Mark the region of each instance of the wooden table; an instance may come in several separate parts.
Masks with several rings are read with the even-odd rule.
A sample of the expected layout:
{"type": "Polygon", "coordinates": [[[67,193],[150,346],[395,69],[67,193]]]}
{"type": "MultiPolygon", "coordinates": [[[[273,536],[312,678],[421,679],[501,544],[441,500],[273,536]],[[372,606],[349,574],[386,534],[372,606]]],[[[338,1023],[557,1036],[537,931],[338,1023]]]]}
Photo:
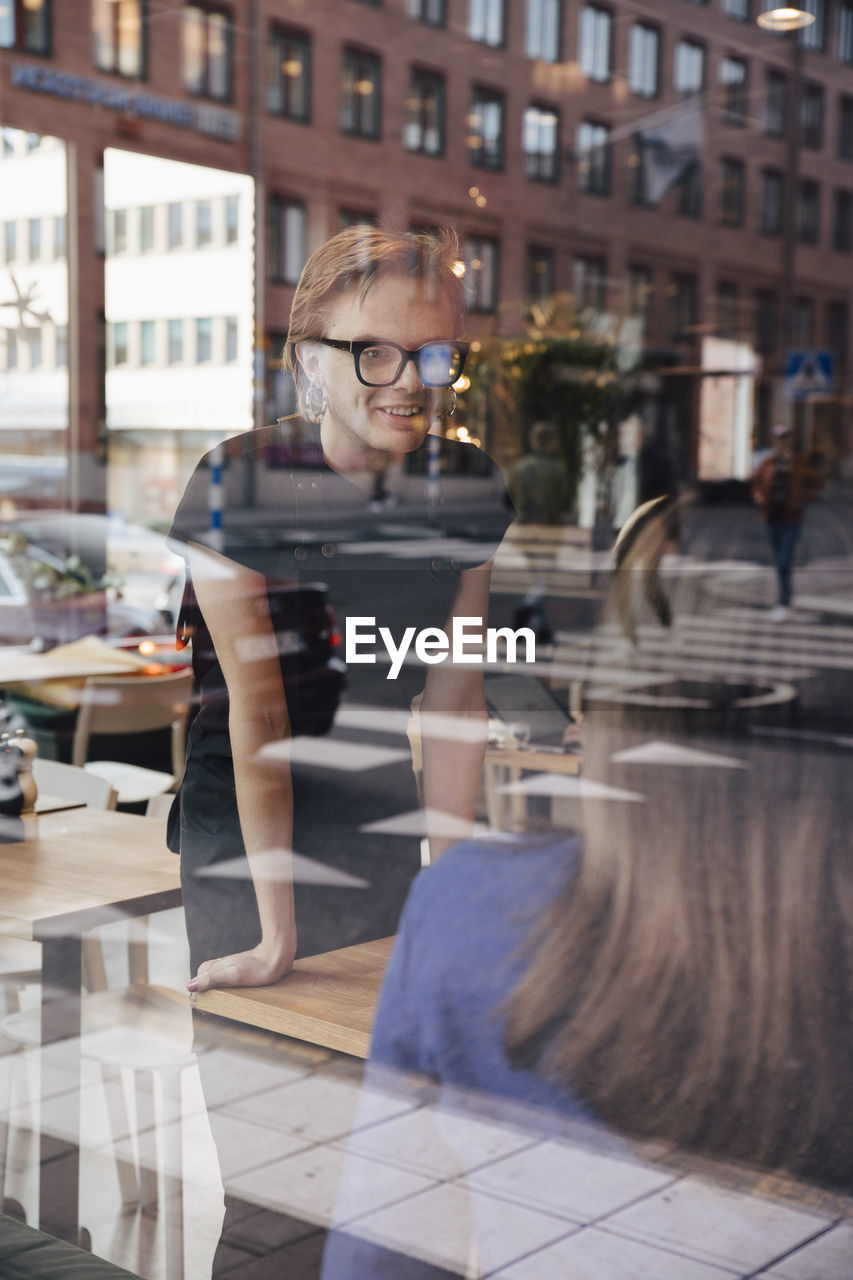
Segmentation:
{"type": "Polygon", "coordinates": [[[35,804],[35,813],[39,815],[54,813],[86,807],[85,801],[76,800],[69,797],[54,796],[40,791],[35,804]]]}
{"type": "Polygon", "coordinates": [[[367,1058],[376,1001],[394,941],[390,937],[295,961],[292,972],[275,984],[259,988],[221,989],[200,993],[196,1006],[204,1011],[362,1058],[367,1058]]]}
{"type": "MultiPolygon", "coordinates": [[[[143,916],[181,904],[178,859],[166,848],[163,824],[126,814],[85,808],[42,815],[26,820],[27,840],[0,845],[0,934],[42,943],[41,1044],[67,1041],[69,1050],[63,1067],[80,1079],[82,937],[88,930],[118,918],[143,916]]],[[[41,1133],[40,1220],[42,1228],[66,1238],[76,1237],[79,1194],[79,1142],[63,1159],[56,1159],[49,1137],[41,1133]]],[[[71,1113],[72,1132],[79,1132],[79,1087],[67,1094],[66,1113],[71,1113]]]]}
{"type": "Polygon", "coordinates": [[[489,825],[495,830],[524,831],[526,821],[526,797],[522,795],[505,796],[500,792],[503,786],[520,781],[523,772],[529,771],[577,775],[581,772],[582,756],[567,752],[553,752],[535,748],[491,747],[486,751],[484,782],[489,825]]]}

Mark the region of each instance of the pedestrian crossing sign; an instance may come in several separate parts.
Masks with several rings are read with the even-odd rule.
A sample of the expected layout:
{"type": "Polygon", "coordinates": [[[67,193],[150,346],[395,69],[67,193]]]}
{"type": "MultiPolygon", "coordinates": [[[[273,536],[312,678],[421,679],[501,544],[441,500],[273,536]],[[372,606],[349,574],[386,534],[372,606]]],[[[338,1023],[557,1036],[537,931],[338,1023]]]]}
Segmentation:
{"type": "Polygon", "coordinates": [[[787,355],[785,381],[786,395],[789,400],[803,400],[831,394],[834,380],[834,354],[828,351],[809,351],[789,351],[787,355]]]}

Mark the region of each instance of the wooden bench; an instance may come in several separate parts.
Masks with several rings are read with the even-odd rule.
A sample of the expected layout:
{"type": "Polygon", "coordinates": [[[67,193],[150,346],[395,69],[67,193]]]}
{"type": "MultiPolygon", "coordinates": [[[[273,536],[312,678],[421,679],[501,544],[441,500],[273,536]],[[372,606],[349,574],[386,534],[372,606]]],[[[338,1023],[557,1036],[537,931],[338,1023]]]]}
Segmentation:
{"type": "Polygon", "coordinates": [[[391,937],[298,960],[290,974],[276,983],[266,987],[211,990],[198,995],[197,1007],[203,1011],[361,1058],[368,1056],[371,1029],[379,991],[394,941],[391,937]]]}

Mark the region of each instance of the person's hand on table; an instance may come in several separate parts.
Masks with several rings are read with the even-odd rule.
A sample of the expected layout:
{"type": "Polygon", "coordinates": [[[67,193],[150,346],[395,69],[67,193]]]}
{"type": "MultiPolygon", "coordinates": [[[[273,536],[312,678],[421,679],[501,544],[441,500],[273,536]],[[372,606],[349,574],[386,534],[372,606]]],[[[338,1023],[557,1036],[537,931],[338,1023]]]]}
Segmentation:
{"type": "Polygon", "coordinates": [[[289,972],[293,965],[296,948],[296,936],[286,945],[271,946],[262,942],[251,950],[203,962],[199,967],[196,977],[187,984],[192,1001],[198,993],[217,988],[265,986],[275,982],[289,972]]]}

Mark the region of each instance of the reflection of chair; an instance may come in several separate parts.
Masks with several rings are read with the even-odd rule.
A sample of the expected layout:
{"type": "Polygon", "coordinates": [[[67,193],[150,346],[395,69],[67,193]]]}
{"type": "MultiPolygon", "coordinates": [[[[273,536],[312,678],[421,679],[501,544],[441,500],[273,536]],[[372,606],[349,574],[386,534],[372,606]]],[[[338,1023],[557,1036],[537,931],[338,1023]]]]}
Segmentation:
{"type": "Polygon", "coordinates": [[[78,801],[88,807],[109,810],[116,809],[117,796],[115,788],[109,780],[84,769],[51,760],[36,757],[33,762],[33,775],[39,792],[54,797],[78,801]]]}
{"type": "Polygon", "coordinates": [[[193,677],[190,671],[155,676],[91,677],[85,684],[73,742],[72,763],[110,781],[117,791],[119,804],[138,803],[170,790],[178,784],[183,774],[187,720],[192,691],[193,677]],[[105,760],[87,761],[89,741],[93,734],[135,734],[171,727],[172,774],[131,764],[105,760]]]}

